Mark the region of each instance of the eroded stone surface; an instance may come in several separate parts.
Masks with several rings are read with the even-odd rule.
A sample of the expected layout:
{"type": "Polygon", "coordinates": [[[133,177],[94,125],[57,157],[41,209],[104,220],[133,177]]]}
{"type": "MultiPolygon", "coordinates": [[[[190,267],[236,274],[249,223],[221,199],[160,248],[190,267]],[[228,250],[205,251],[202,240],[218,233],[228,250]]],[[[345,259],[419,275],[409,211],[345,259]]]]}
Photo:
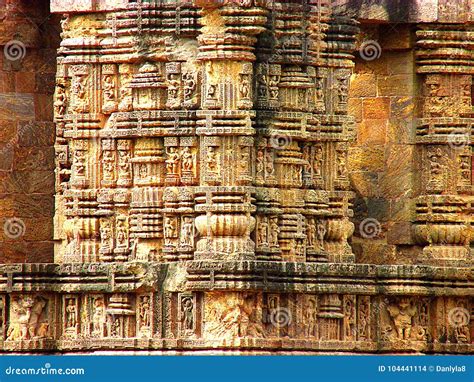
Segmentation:
{"type": "MultiPolygon", "coordinates": [[[[7,127],[13,118],[21,126],[39,112],[45,116],[54,112],[55,134],[54,153],[42,148],[52,148],[50,123],[35,123],[36,136],[20,136],[18,154],[2,155],[2,170],[13,173],[0,185],[8,196],[23,187],[33,194],[0,199],[3,215],[19,213],[29,229],[23,240],[55,241],[54,264],[24,264],[52,254],[46,247],[37,258],[20,242],[10,242],[5,253],[11,265],[0,265],[0,344],[5,352],[36,351],[152,350],[187,352],[206,350],[251,352],[413,352],[468,353],[473,351],[473,285],[471,244],[471,140],[458,142],[472,126],[472,26],[448,7],[448,2],[411,2],[410,7],[365,4],[353,15],[356,2],[345,2],[343,12],[324,1],[211,0],[207,1],[90,1],[50,2],[53,12],[63,13],[53,103],[32,109],[23,107],[39,100],[28,94],[42,84],[28,75],[14,97],[5,89],[0,110],[5,116],[0,141],[8,141],[15,130],[7,127]],[[48,160],[55,158],[55,200],[54,233],[48,228],[54,206],[42,195],[36,195],[40,174],[54,174],[48,160]],[[376,60],[363,55],[367,40],[378,42],[382,50],[376,60]],[[349,16],[371,21],[359,29],[349,16]],[[433,16],[425,9],[428,5],[438,10],[433,16]],[[403,10],[407,18],[393,18],[403,10]]],[[[1,90],[13,84],[0,76],[1,90]]]]}

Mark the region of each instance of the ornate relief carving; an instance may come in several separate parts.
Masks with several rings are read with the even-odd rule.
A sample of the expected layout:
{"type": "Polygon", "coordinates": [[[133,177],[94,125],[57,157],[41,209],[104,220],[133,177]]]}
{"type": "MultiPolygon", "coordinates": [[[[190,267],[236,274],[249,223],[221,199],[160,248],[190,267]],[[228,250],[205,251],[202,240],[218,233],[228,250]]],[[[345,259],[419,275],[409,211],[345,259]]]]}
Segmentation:
{"type": "MultiPolygon", "coordinates": [[[[471,220],[462,212],[469,202],[467,195],[471,193],[471,152],[472,98],[472,69],[465,59],[468,48],[465,42],[469,40],[470,29],[460,24],[451,28],[443,24],[429,24],[419,27],[417,34],[417,70],[423,81],[422,116],[417,127],[417,152],[424,156],[424,164],[421,173],[423,193],[417,200],[417,224],[415,231],[418,241],[425,246],[422,252],[439,265],[447,260],[451,266],[453,260],[461,264],[467,260],[469,251],[468,245],[471,235],[465,223],[471,220]],[[423,211],[428,206],[428,212],[423,211]]],[[[464,12],[451,12],[457,8],[447,0],[439,4],[439,19],[444,21],[460,19],[465,20],[464,12]]]]}
{"type": "Polygon", "coordinates": [[[90,103],[88,95],[88,91],[90,84],[89,72],[90,68],[86,65],[77,65],[71,67],[72,78],[71,91],[71,100],[72,110],[77,113],[85,113],[89,112],[90,108],[90,103]]]}
{"type": "Polygon", "coordinates": [[[262,312],[259,308],[261,301],[261,296],[255,294],[245,293],[230,293],[208,292],[205,298],[205,332],[208,338],[219,340],[230,340],[241,337],[255,337],[259,338],[264,336],[264,331],[262,325],[262,312]]]}
{"type": "Polygon", "coordinates": [[[105,336],[106,325],[105,304],[105,300],[103,296],[96,296],[90,298],[90,307],[91,311],[90,316],[90,323],[91,327],[89,329],[92,337],[97,337],[101,338],[105,336]]]}
{"type": "Polygon", "coordinates": [[[64,337],[72,339],[77,338],[80,332],[80,305],[78,296],[74,295],[65,295],[62,300],[63,308],[63,321],[64,325],[63,329],[64,337]]]}
{"type": "Polygon", "coordinates": [[[417,312],[417,308],[411,299],[404,297],[393,303],[387,306],[387,310],[391,318],[394,329],[394,335],[396,339],[403,340],[407,340],[411,338],[412,334],[413,321],[414,317],[417,312]]]}
{"type": "MultiPolygon", "coordinates": [[[[54,316],[51,298],[38,295],[15,297],[7,308],[0,297],[0,309],[8,310],[8,329],[2,334],[11,342],[56,336],[58,347],[75,349],[108,348],[159,349],[238,348],[244,343],[255,349],[293,349],[373,352],[420,346],[432,352],[433,340],[445,347],[470,344],[472,323],[452,319],[451,309],[472,310],[472,301],[462,297],[424,297],[424,285],[405,299],[395,287],[392,298],[381,304],[385,296],[374,296],[381,273],[407,275],[406,280],[415,280],[421,271],[414,267],[390,269],[354,263],[354,255],[348,242],[355,226],[350,222],[353,194],[349,191],[348,152],[352,135],[353,118],[348,115],[348,94],[355,23],[338,17],[330,18],[327,2],[247,1],[234,2],[183,1],[176,8],[165,2],[138,1],[96,17],[95,11],[73,13],[64,22],[64,40],[60,49],[54,108],[57,127],[57,261],[68,267],[84,266],[80,272],[60,276],[67,282],[54,316]],[[54,332],[46,326],[47,321],[63,324],[54,332]],[[352,271],[358,283],[347,282],[352,271]]],[[[469,132],[472,126],[472,70],[456,55],[434,70],[442,48],[432,58],[424,51],[416,57],[424,83],[415,145],[425,145],[418,153],[421,181],[415,234],[429,259],[467,260],[471,236],[467,215],[471,209],[470,140],[463,150],[450,151],[448,135],[469,132]]],[[[422,41],[424,35],[435,35],[437,44],[458,44],[458,35],[467,36],[453,24],[454,34],[424,29],[418,34],[420,49],[430,51],[432,43],[422,41]]],[[[434,281],[435,271],[422,281],[428,284],[451,278],[444,274],[434,281]]],[[[23,281],[15,275],[11,281],[17,289],[23,281]]],[[[400,284],[399,278],[386,276],[391,282],[400,284]]]]}
{"type": "Polygon", "coordinates": [[[39,295],[31,295],[15,295],[11,297],[10,308],[9,323],[6,337],[6,341],[32,340],[36,339],[47,338],[51,335],[49,325],[50,312],[51,307],[47,305],[51,303],[46,297],[39,295]]]}
{"type": "Polygon", "coordinates": [[[197,302],[195,296],[191,294],[180,294],[178,301],[179,305],[180,319],[179,317],[180,327],[180,335],[183,337],[191,337],[195,335],[197,326],[197,302]]]}

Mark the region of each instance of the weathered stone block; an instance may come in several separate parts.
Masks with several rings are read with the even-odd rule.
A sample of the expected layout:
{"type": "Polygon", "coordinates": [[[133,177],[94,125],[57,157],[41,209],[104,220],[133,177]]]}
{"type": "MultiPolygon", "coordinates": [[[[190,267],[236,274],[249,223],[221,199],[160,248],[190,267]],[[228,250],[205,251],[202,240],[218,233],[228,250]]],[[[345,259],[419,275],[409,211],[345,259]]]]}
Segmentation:
{"type": "Polygon", "coordinates": [[[34,97],[34,108],[35,116],[36,120],[41,121],[53,121],[53,100],[51,95],[35,94],[34,97]]]}
{"type": "Polygon", "coordinates": [[[50,122],[39,122],[30,121],[26,122],[19,122],[18,129],[18,145],[21,147],[44,147],[48,148],[47,152],[51,152],[50,147],[54,144],[55,134],[55,127],[54,123],[50,122]]]}
{"type": "MultiPolygon", "coordinates": [[[[381,195],[380,189],[379,174],[378,172],[360,171],[351,171],[350,176],[352,189],[359,195],[364,198],[369,197],[380,197],[381,195]]],[[[360,216],[360,211],[356,211],[356,209],[354,206],[356,216],[360,216]]]]}
{"type": "Polygon", "coordinates": [[[349,2],[345,0],[337,0],[334,5],[338,14],[354,17],[367,22],[390,22],[394,23],[421,22],[436,22],[438,19],[438,4],[440,0],[403,0],[399,1],[383,0],[375,2],[368,0],[355,0],[349,2]]]}
{"type": "MultiPolygon", "coordinates": [[[[14,92],[15,90],[15,76],[8,72],[4,72],[0,71],[0,93],[5,93],[14,92]]],[[[1,57],[0,60],[1,62],[1,57]]]]}
{"type": "Polygon", "coordinates": [[[47,147],[36,146],[32,147],[17,147],[15,150],[15,161],[13,166],[14,170],[19,171],[53,170],[54,166],[54,149],[51,147],[47,147]]]}
{"type": "Polygon", "coordinates": [[[34,194],[30,195],[22,194],[14,194],[12,202],[16,215],[21,216],[25,218],[49,218],[53,215],[54,207],[54,201],[52,195],[38,195],[34,194]]]}
{"type": "Polygon", "coordinates": [[[404,74],[394,74],[396,75],[385,76],[387,77],[377,76],[377,89],[378,95],[382,97],[391,96],[410,96],[414,94],[414,75],[404,74]]]}
{"type": "Polygon", "coordinates": [[[412,235],[413,226],[411,222],[404,221],[406,222],[394,222],[387,231],[387,243],[395,245],[410,245],[414,244],[414,241],[412,235]]]}
{"type": "Polygon", "coordinates": [[[416,219],[415,206],[413,201],[413,197],[411,195],[405,196],[406,195],[396,198],[390,200],[390,214],[393,221],[413,221],[416,219]]]}
{"type": "Polygon", "coordinates": [[[16,208],[14,198],[14,196],[9,194],[0,194],[0,205],[2,213],[2,217],[11,217],[15,215],[16,208]]]}
{"type": "Polygon", "coordinates": [[[384,51],[391,50],[398,50],[409,49],[413,47],[414,43],[414,35],[411,26],[406,24],[393,24],[383,25],[383,24],[379,26],[379,37],[380,35],[379,43],[384,51]]]}
{"type": "Polygon", "coordinates": [[[386,119],[389,117],[390,109],[390,98],[386,97],[379,97],[375,98],[365,98],[363,101],[363,115],[364,119],[376,119],[374,120],[386,119]]]}
{"type": "Polygon", "coordinates": [[[11,170],[13,166],[14,152],[14,146],[9,143],[7,143],[3,145],[0,145],[0,170],[5,171],[9,171],[11,170]]]}
{"type": "Polygon", "coordinates": [[[37,170],[33,171],[29,170],[26,171],[0,172],[0,193],[14,193],[37,194],[50,194],[54,187],[55,176],[50,169],[46,170],[37,170]]]}
{"type": "Polygon", "coordinates": [[[31,93],[35,92],[36,86],[36,74],[32,72],[16,72],[15,75],[15,86],[16,92],[21,93],[31,93]]]}
{"type": "Polygon", "coordinates": [[[389,218],[389,201],[384,197],[370,197],[366,199],[367,201],[367,213],[369,217],[375,219],[379,222],[386,222],[389,218]]]}
{"type": "Polygon", "coordinates": [[[349,150],[349,158],[348,162],[350,171],[358,170],[360,171],[379,172],[384,170],[385,166],[385,148],[380,145],[373,145],[369,146],[365,146],[351,147],[349,150]]]}
{"type": "Polygon", "coordinates": [[[377,82],[375,74],[365,73],[360,74],[356,74],[352,76],[351,80],[350,97],[377,97],[377,87],[376,82],[377,82]]]}
{"type": "Polygon", "coordinates": [[[0,150],[7,146],[3,144],[11,144],[15,141],[16,137],[17,129],[17,123],[16,121],[6,120],[0,120],[0,150]]]}
{"type": "Polygon", "coordinates": [[[358,135],[357,140],[359,144],[383,144],[386,142],[386,138],[388,121],[385,119],[364,119],[358,126],[358,135]]]}
{"type": "Polygon", "coordinates": [[[356,123],[357,122],[361,122],[362,120],[362,99],[352,97],[349,99],[348,106],[348,111],[350,115],[354,117],[356,123]]]}
{"type": "Polygon", "coordinates": [[[22,239],[28,242],[33,243],[39,241],[51,241],[52,237],[52,232],[53,228],[51,219],[48,216],[43,218],[26,218],[22,219],[25,225],[24,235],[22,235],[22,239]]]}
{"type": "Polygon", "coordinates": [[[414,150],[413,146],[407,145],[389,145],[386,149],[386,168],[381,176],[382,194],[388,199],[396,198],[401,196],[410,197],[412,196],[413,184],[413,173],[412,173],[414,158],[413,152],[414,150]]]}
{"type": "Polygon", "coordinates": [[[13,94],[9,93],[2,93],[0,96],[0,119],[5,120],[25,120],[34,119],[35,115],[34,100],[33,95],[17,93],[13,94]]]}

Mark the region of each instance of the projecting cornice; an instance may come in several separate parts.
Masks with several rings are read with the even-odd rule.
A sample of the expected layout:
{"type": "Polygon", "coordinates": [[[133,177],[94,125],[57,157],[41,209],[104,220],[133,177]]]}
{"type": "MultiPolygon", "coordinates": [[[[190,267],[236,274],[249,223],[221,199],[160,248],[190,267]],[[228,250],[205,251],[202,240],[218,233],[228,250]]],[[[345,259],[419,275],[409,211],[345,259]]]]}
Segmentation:
{"type": "Polygon", "coordinates": [[[360,21],[370,23],[465,23],[474,21],[474,15],[472,7],[472,2],[469,0],[450,1],[446,0],[379,0],[375,1],[371,0],[334,0],[333,3],[333,13],[355,18],[360,21]]]}

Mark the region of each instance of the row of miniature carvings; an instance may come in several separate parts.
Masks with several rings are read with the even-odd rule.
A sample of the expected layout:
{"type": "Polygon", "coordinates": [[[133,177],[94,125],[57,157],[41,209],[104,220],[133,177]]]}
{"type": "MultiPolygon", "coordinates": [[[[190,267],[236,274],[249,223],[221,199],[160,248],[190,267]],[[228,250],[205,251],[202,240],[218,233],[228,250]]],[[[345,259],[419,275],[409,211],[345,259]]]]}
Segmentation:
{"type": "Polygon", "coordinates": [[[56,295],[45,293],[33,293],[0,295],[0,332],[6,343],[19,342],[42,344],[36,340],[58,339],[171,338],[201,338],[207,340],[216,340],[240,338],[309,338],[320,341],[345,341],[412,342],[470,344],[473,323],[471,319],[472,299],[459,297],[375,296],[340,294],[288,294],[255,292],[213,291],[207,292],[144,293],[139,294],[123,293],[81,293],[56,295]],[[51,322],[59,322],[60,327],[52,327],[51,322]]]}

